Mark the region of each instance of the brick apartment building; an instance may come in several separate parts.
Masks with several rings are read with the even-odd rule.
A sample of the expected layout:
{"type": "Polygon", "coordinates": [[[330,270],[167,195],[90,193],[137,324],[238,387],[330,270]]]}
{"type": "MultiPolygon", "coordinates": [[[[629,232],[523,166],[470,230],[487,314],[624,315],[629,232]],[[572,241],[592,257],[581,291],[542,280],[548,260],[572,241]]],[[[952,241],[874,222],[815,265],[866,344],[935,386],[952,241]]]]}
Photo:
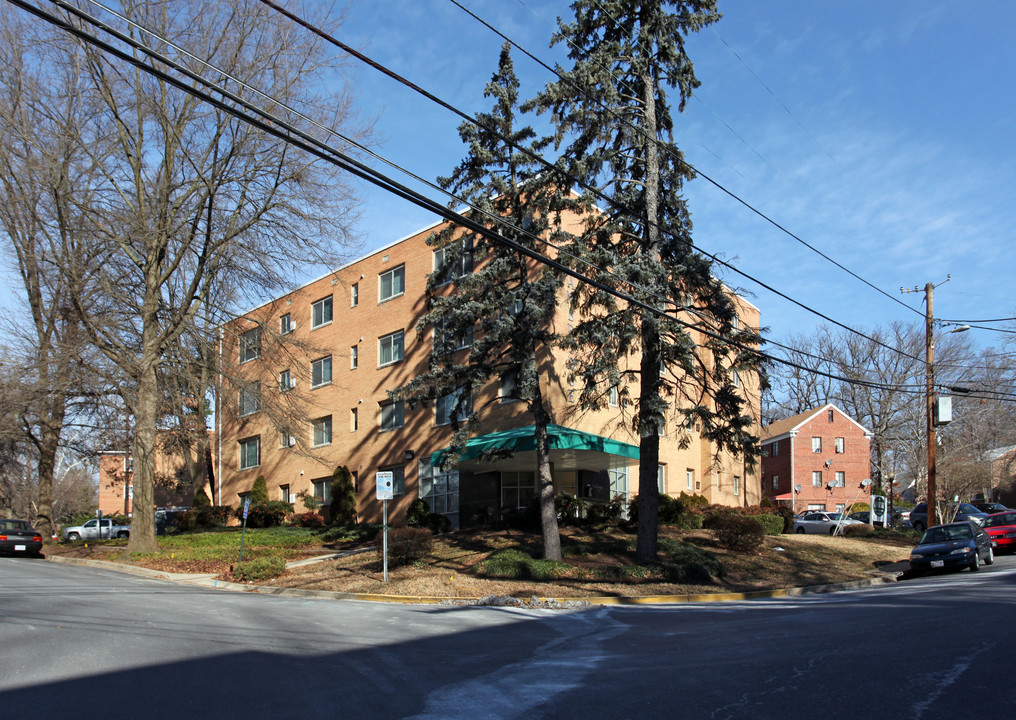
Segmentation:
{"type": "Polygon", "coordinates": [[[797,512],[807,509],[841,511],[854,502],[870,502],[870,489],[861,487],[861,481],[870,478],[870,432],[833,404],[823,406],[774,423],[763,429],[761,440],[761,478],[763,495],[778,504],[791,507],[797,512]]]}
{"type": "MultiPolygon", "coordinates": [[[[483,423],[454,469],[442,470],[432,462],[432,455],[448,446],[452,433],[449,399],[413,407],[391,401],[387,393],[426,371],[433,339],[414,328],[427,309],[426,280],[442,261],[441,255],[425,242],[440,227],[439,223],[373,252],[256,309],[222,328],[220,353],[223,362],[217,504],[237,506],[260,474],[266,478],[271,499],[291,502],[301,511],[300,492],[327,502],[333,468],[342,464],[352,471],[361,520],[380,520],[382,503],[376,499],[375,473],[392,471],[396,496],[389,504],[390,515],[397,519],[418,496],[457,525],[512,507],[524,507],[537,496],[531,417],[523,402],[512,402],[495,382],[473,394],[472,403],[483,423]],[[480,458],[480,448],[515,448],[514,455],[491,463],[480,458]]],[[[544,358],[543,390],[552,417],[552,464],[557,490],[597,501],[637,493],[638,438],[631,431],[631,410],[612,401],[606,409],[583,412],[575,401],[579,389],[569,384],[564,353],[544,358]]],[[[734,505],[755,504],[760,499],[756,474],[748,472],[742,458],[721,454],[714,463],[715,446],[695,433],[689,442],[670,428],[661,440],[660,490],[676,496],[682,491],[704,494],[711,502],[734,505]]],[[[754,417],[759,417],[758,378],[739,379],[754,417]]],[[[739,321],[758,328],[759,310],[736,297],[739,321]]],[[[566,282],[554,327],[566,333],[570,315],[563,298],[576,281],[566,282]]]]}

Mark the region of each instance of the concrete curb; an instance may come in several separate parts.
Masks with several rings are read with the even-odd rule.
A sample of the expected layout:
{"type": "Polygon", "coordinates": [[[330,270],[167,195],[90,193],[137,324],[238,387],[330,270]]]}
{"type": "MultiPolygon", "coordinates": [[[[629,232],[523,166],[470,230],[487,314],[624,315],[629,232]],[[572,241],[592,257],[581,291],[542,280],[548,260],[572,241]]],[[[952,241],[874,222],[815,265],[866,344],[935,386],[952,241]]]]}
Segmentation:
{"type": "MultiPolygon", "coordinates": [[[[407,596],[365,593],[352,593],[246,584],[220,580],[213,574],[200,575],[166,572],[114,562],[55,556],[48,556],[46,560],[61,563],[102,568],[166,581],[224,590],[293,597],[407,604],[438,604],[475,605],[483,603],[484,598],[448,596],[407,596]]],[[[860,580],[823,585],[743,592],[631,597],[600,596],[580,597],[533,597],[531,601],[523,601],[522,606],[557,604],[567,607],[582,605],[656,605],[689,603],[742,601],[829,593],[896,582],[901,572],[860,580]]],[[[288,568],[353,553],[336,553],[327,557],[305,559],[287,564],[288,568]]]]}

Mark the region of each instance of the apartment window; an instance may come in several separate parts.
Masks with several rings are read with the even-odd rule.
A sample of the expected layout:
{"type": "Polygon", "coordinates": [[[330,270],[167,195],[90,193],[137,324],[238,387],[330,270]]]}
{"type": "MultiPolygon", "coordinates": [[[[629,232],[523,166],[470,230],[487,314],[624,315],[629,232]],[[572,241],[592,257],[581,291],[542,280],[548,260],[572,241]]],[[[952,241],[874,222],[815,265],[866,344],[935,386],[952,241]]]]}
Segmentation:
{"type": "Polygon", "coordinates": [[[622,468],[609,470],[607,471],[609,483],[610,497],[613,498],[619,496],[627,500],[629,489],[629,478],[627,466],[622,468]]]}
{"type": "Polygon", "coordinates": [[[608,407],[618,407],[619,401],[619,393],[617,385],[613,385],[609,388],[608,397],[608,407]]]}
{"type": "Polygon", "coordinates": [[[775,442],[770,445],[771,449],[771,453],[772,457],[774,457],[778,456],[779,446],[779,442],[775,442]]]}
{"type": "Polygon", "coordinates": [[[518,401],[518,379],[519,375],[517,370],[511,370],[501,375],[499,381],[499,401],[502,403],[509,403],[518,401]]]}
{"type": "Polygon", "coordinates": [[[818,453],[822,451],[822,441],[821,437],[812,437],[812,452],[818,453]]]}
{"type": "Polygon", "coordinates": [[[501,508],[523,509],[529,506],[536,497],[536,477],[534,472],[530,471],[512,472],[501,472],[501,508]]]}
{"type": "Polygon", "coordinates": [[[280,448],[287,448],[295,445],[295,438],[291,435],[288,427],[279,429],[280,448]]]}
{"type": "Polygon", "coordinates": [[[240,470],[256,467],[260,465],[260,436],[254,436],[239,441],[240,459],[240,470]]]}
{"type": "Polygon", "coordinates": [[[473,341],[473,326],[460,330],[449,328],[450,323],[445,319],[435,324],[433,332],[433,342],[434,352],[439,355],[458,351],[470,347],[473,341]]]}
{"type": "Polygon", "coordinates": [[[261,332],[260,328],[255,328],[241,334],[239,340],[239,363],[246,363],[259,357],[261,352],[261,332]]]}
{"type": "Polygon", "coordinates": [[[775,494],[779,492],[779,475],[773,475],[771,479],[772,486],[772,490],[775,494]]]}
{"type": "Polygon", "coordinates": [[[835,451],[838,455],[844,453],[844,438],[838,436],[835,440],[835,451]]]}
{"type": "Polygon", "coordinates": [[[657,479],[658,483],[658,493],[666,493],[666,466],[663,464],[658,464],[658,475],[657,479]]]}
{"type": "Polygon", "coordinates": [[[327,479],[317,480],[313,481],[313,497],[322,504],[330,504],[331,478],[327,479]]]}
{"type": "Polygon", "coordinates": [[[358,429],[358,408],[352,408],[350,412],[350,431],[355,433],[358,429]]]}
{"type": "Polygon", "coordinates": [[[443,284],[451,282],[471,273],[473,269],[472,244],[470,239],[465,241],[452,244],[434,251],[434,272],[437,277],[438,284],[443,284]]]}
{"type": "Polygon", "coordinates": [[[333,319],[333,300],[332,295],[312,303],[312,328],[316,328],[331,323],[333,319]]]}
{"type": "Polygon", "coordinates": [[[382,367],[396,363],[404,359],[404,334],[402,330],[380,337],[379,344],[378,366],[382,367]]]}
{"type": "Polygon", "coordinates": [[[686,469],[686,490],[690,491],[694,491],[694,470],[690,469],[686,469]]]}
{"type": "Polygon", "coordinates": [[[836,471],[835,474],[834,487],[845,487],[845,471],[836,471]]]}
{"type": "Polygon", "coordinates": [[[471,411],[471,396],[459,390],[439,397],[436,402],[435,424],[440,425],[450,424],[453,420],[460,422],[466,419],[471,411]]]}
{"type": "Polygon", "coordinates": [[[288,312],[280,317],[280,334],[285,335],[290,333],[294,329],[294,325],[291,320],[291,316],[288,312]]]}
{"type": "Polygon", "coordinates": [[[358,345],[351,346],[350,361],[350,365],[351,369],[356,369],[358,366],[358,345]]]}
{"type": "Polygon", "coordinates": [[[355,492],[359,492],[358,471],[351,471],[351,479],[354,491],[355,492]]]}
{"type": "Polygon", "coordinates": [[[822,479],[822,471],[812,471],[812,481],[813,487],[822,487],[823,484],[822,479]]]}
{"type": "Polygon", "coordinates": [[[287,485],[280,485],[279,492],[280,490],[280,500],[285,503],[291,503],[290,485],[286,484],[287,485]]]}
{"type": "Polygon", "coordinates": [[[382,468],[382,470],[392,472],[393,490],[393,495],[400,495],[405,493],[405,472],[404,467],[400,466],[382,468]]]}
{"type": "Polygon", "coordinates": [[[431,465],[429,458],[420,461],[418,466],[419,488],[419,497],[426,502],[432,512],[448,515],[453,521],[453,525],[457,525],[457,517],[459,509],[459,472],[455,470],[442,470],[431,465]]]}
{"type": "Polygon", "coordinates": [[[389,271],[379,274],[379,302],[383,302],[403,294],[405,291],[404,276],[405,270],[404,266],[400,266],[389,271]]]}
{"type": "Polygon", "coordinates": [[[739,495],[740,489],[740,477],[735,475],[733,478],[733,493],[735,496],[739,495]]]}
{"type": "Polygon", "coordinates": [[[281,392],[285,392],[295,387],[295,382],[292,380],[290,370],[287,369],[280,372],[279,377],[279,384],[281,392]]]}
{"type": "Polygon", "coordinates": [[[358,306],[359,296],[358,287],[358,283],[353,283],[351,287],[351,307],[355,307],[358,306]]]}
{"type": "Polygon", "coordinates": [[[834,412],[831,408],[828,412],[827,416],[829,424],[834,422],[834,412]]]}
{"type": "Polygon", "coordinates": [[[332,359],[330,355],[312,362],[311,375],[311,387],[317,387],[331,383],[332,379],[332,359]]]}
{"type": "Polygon", "coordinates": [[[238,400],[239,408],[239,415],[242,417],[261,411],[261,390],[260,381],[255,381],[246,384],[239,389],[239,396],[238,400]]]}
{"type": "Polygon", "coordinates": [[[740,386],[740,380],[738,370],[734,369],[731,376],[732,378],[732,385],[736,388],[740,386]]]}
{"type": "Polygon", "coordinates": [[[327,416],[313,421],[313,443],[314,447],[331,444],[332,440],[332,416],[327,416]]]}
{"type": "Polygon", "coordinates": [[[380,404],[380,430],[385,431],[403,427],[404,423],[404,403],[400,401],[385,402],[380,404]]]}

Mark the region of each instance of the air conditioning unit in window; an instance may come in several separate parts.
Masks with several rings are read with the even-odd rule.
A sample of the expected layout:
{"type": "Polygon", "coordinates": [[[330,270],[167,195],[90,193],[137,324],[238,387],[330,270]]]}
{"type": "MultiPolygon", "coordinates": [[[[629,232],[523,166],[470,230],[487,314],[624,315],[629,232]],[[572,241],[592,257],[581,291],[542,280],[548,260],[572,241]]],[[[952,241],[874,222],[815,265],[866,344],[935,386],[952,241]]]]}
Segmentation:
{"type": "Polygon", "coordinates": [[[290,332],[294,331],[297,328],[297,324],[295,320],[290,322],[289,331],[290,332]]]}
{"type": "Polygon", "coordinates": [[[288,388],[291,389],[295,389],[297,386],[297,382],[294,378],[290,378],[288,388]]]}

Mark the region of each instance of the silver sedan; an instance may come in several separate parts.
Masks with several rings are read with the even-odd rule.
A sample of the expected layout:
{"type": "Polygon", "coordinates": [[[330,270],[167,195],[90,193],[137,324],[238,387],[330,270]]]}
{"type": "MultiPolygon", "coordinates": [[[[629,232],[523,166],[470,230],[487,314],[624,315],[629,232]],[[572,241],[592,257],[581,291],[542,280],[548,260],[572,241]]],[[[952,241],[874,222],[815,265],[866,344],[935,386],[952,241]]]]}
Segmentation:
{"type": "Polygon", "coordinates": [[[795,520],[794,527],[794,532],[800,534],[822,534],[833,535],[838,533],[843,534],[845,526],[865,524],[855,520],[842,517],[842,513],[834,512],[815,511],[806,513],[795,520]]]}

